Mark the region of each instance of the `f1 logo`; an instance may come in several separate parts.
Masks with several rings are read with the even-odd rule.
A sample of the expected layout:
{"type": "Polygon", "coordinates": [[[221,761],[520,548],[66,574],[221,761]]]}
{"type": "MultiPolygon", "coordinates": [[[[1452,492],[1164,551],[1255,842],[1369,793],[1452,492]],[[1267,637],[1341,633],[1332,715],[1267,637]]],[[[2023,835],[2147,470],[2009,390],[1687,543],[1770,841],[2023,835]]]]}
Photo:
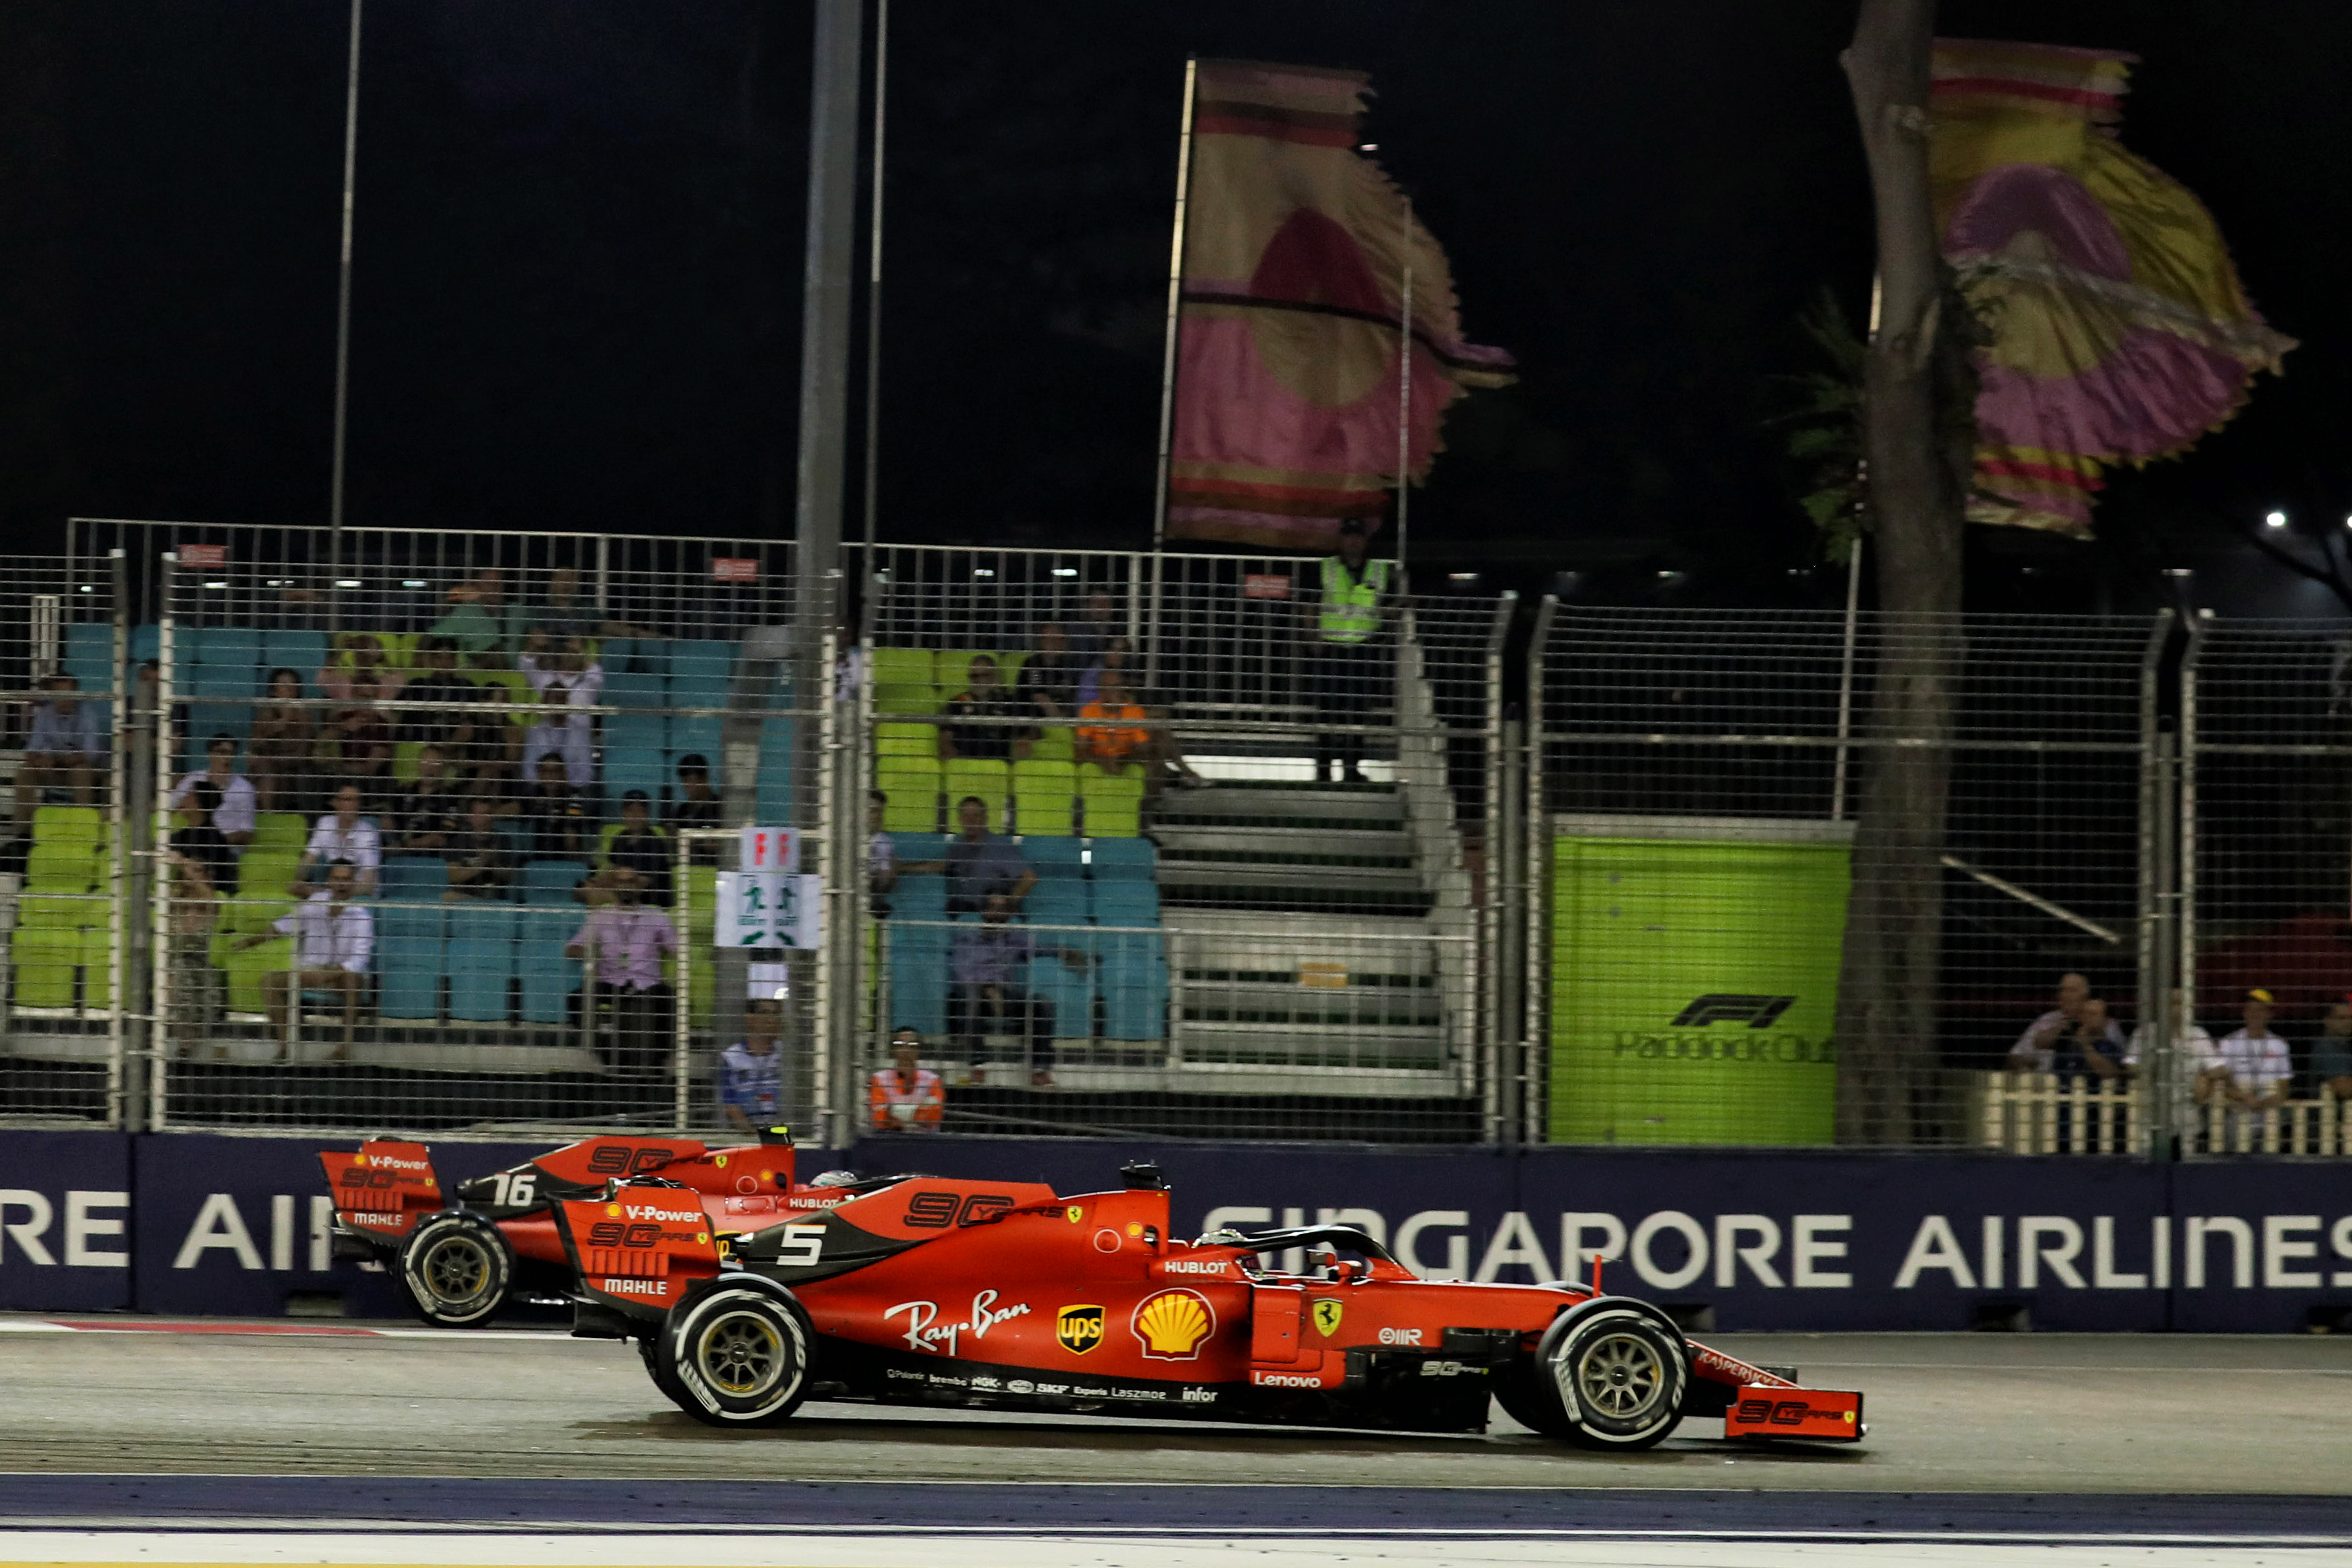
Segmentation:
{"type": "Polygon", "coordinates": [[[1696,1027],[1720,1023],[1745,1023],[1753,1028],[1763,1029],[1774,1023],[1795,1001],[1796,997],[1736,994],[1709,994],[1697,996],[1674,1018],[1672,1027],[1696,1027]]]}

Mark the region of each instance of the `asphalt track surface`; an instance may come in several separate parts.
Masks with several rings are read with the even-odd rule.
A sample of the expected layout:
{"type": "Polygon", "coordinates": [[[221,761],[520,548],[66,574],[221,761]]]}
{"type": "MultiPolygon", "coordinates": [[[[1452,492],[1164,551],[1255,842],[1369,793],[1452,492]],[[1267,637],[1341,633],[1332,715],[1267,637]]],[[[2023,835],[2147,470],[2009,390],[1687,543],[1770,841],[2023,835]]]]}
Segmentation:
{"type": "Polygon", "coordinates": [[[1011,1416],[814,1403],[781,1429],[722,1433],[695,1425],[656,1394],[630,1347],[541,1333],[290,1331],[288,1322],[175,1330],[127,1319],[0,1321],[0,1562],[883,1564],[1234,1563],[1237,1549],[1276,1561],[1717,1564],[1776,1563],[2352,1563],[2352,1341],[2327,1337],[1719,1336],[1710,1342],[1751,1359],[1797,1363],[1813,1385],[1864,1389],[1872,1436],[1856,1449],[1728,1446],[1703,1421],[1649,1455],[1602,1457],[1559,1447],[1498,1416],[1485,1436],[1400,1436],[1118,1418],[1011,1416]]]}

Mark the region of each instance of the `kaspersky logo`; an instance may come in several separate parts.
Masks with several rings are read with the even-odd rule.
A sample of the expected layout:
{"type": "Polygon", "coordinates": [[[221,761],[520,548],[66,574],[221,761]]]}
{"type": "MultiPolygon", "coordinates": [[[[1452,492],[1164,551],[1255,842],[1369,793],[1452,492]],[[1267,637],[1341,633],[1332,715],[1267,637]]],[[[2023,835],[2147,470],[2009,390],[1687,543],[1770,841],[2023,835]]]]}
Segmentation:
{"type": "Polygon", "coordinates": [[[1706,994],[1695,998],[1673,1020],[1670,1027],[1698,1027],[1719,1024],[1744,1024],[1756,1030],[1769,1027],[1795,1003],[1797,997],[1738,994],[1706,994]]]}

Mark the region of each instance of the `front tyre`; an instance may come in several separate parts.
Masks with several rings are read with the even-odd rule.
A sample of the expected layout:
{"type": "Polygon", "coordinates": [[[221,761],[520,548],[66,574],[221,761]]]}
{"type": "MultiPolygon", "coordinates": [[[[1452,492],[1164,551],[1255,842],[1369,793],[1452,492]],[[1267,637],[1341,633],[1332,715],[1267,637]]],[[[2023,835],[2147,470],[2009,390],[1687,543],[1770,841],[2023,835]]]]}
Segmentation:
{"type": "Polygon", "coordinates": [[[477,1215],[452,1210],[425,1219],[404,1241],[398,1255],[398,1274],[417,1312],[425,1322],[443,1328],[472,1328],[489,1321],[504,1303],[511,1283],[514,1261],[511,1248],[495,1224],[477,1215]]]}
{"type": "Polygon", "coordinates": [[[712,1289],[673,1309],[657,1334],[650,1366],[656,1385],[693,1418],[719,1427],[774,1425],[789,1417],[807,1395],[813,1333],[803,1310],[787,1295],[738,1286],[712,1289]]]}
{"type": "Polygon", "coordinates": [[[1678,1424],[1690,1377],[1688,1348],[1673,1324],[1642,1302],[1603,1300],[1592,1307],[1557,1319],[1539,1342],[1533,1369],[1547,1416],[1556,1407],[1561,1419],[1558,1434],[1581,1447],[1622,1451],[1646,1449],[1664,1440],[1678,1424]]]}

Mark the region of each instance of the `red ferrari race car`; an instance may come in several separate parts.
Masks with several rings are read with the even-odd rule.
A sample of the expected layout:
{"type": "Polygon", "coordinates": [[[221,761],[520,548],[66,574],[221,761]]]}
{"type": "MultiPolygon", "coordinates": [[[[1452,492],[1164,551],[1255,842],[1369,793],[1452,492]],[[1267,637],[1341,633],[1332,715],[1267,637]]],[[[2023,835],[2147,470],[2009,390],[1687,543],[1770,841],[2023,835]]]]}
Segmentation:
{"type": "Polygon", "coordinates": [[[445,1192],[424,1143],[377,1138],[355,1152],[320,1152],[320,1158],[336,1205],[333,1255],[384,1267],[397,1279],[425,1322],[453,1328],[482,1325],[516,1296],[540,1297],[560,1306],[571,1296],[572,1272],[551,1213],[558,1200],[600,1194],[615,1178],[656,1176],[695,1192],[708,1228],[723,1234],[751,1231],[835,1205],[842,1194],[824,1181],[804,1187],[794,1182],[794,1152],[787,1135],[781,1129],[761,1143],[713,1149],[696,1140],[640,1135],[591,1137],[445,1192]]]}
{"type": "Polygon", "coordinates": [[[1654,1305],[1570,1282],[1527,1286],[1421,1280],[1364,1231],[1332,1225],[1180,1241],[1170,1236],[1170,1196],[1156,1167],[1135,1165],[1123,1190],[1065,1197],[1040,1184],[890,1176],[844,1186],[838,1205],[733,1237],[716,1230],[695,1194],[659,1183],[617,1182],[602,1196],[559,1202],[555,1223],[578,1275],[574,1334],[635,1341],[658,1389],[697,1420],[727,1426],[780,1423],[808,1397],[1437,1431],[1483,1430],[1492,1395],[1530,1429],[1587,1447],[1627,1451],[1660,1443],[1685,1415],[1722,1416],[1727,1436],[1859,1441],[1863,1395],[1800,1388],[1791,1369],[1761,1369],[1691,1342],[1654,1305]],[[1263,1267],[1264,1253],[1315,1248],[1318,1266],[1296,1276],[1263,1267]]]}

